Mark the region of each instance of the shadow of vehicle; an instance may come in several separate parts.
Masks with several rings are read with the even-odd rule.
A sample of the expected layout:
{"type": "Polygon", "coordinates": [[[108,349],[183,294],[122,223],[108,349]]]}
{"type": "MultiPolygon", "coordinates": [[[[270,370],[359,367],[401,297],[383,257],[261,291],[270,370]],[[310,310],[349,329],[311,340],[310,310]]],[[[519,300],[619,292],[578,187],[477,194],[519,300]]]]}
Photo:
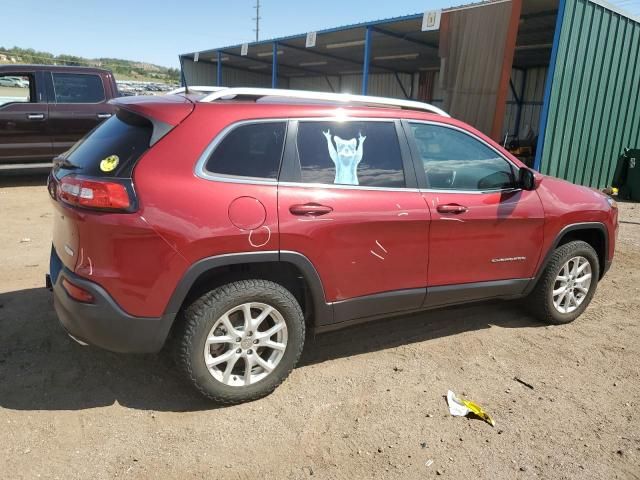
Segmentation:
{"type": "MultiPolygon", "coordinates": [[[[58,322],[53,308],[51,294],[46,288],[35,288],[0,294],[0,404],[3,408],[19,410],[76,410],[111,405],[116,402],[131,408],[161,411],[192,411],[217,408],[197,393],[184,380],[167,355],[121,355],[78,345],[67,336],[58,322]]],[[[309,336],[300,367],[354,355],[490,327],[518,327],[538,325],[513,302],[498,302],[489,304],[476,304],[382,320],[316,336],[309,336]]]]}

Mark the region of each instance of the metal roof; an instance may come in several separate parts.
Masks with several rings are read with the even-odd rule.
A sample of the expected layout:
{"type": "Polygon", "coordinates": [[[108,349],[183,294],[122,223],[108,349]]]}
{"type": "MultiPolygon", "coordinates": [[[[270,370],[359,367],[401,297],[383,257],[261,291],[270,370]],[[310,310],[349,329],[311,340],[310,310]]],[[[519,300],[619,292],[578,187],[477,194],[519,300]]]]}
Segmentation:
{"type": "MultiPolygon", "coordinates": [[[[241,44],[182,54],[181,58],[193,60],[196,52],[199,57],[198,61],[216,64],[220,52],[222,65],[251,72],[269,74],[271,70],[274,43],[277,47],[278,76],[291,77],[359,74],[362,70],[366,28],[371,27],[372,45],[369,73],[415,73],[422,70],[439,69],[440,61],[438,54],[439,42],[439,31],[421,31],[423,13],[363,22],[317,31],[316,47],[305,48],[306,33],[286,36],[248,43],[248,53],[243,57],[241,44]]],[[[521,15],[513,64],[516,69],[548,65],[553,41],[559,0],[523,0],[521,15]]],[[[489,6],[506,0],[489,0],[443,9],[444,12],[462,9],[489,6]]],[[[603,0],[588,0],[605,8],[637,21],[638,19],[603,0]]]]}
{"type": "MultiPolygon", "coordinates": [[[[362,73],[364,41],[367,27],[372,27],[372,52],[370,60],[370,73],[398,72],[413,73],[421,70],[438,69],[441,63],[438,55],[439,41],[439,31],[421,31],[423,14],[412,14],[393,18],[370,21],[317,31],[316,47],[305,48],[306,33],[248,43],[247,56],[242,55],[242,44],[211,49],[198,52],[198,61],[216,64],[220,52],[222,65],[252,72],[269,74],[271,70],[274,41],[277,46],[278,75],[286,77],[321,75],[340,75],[362,73]]],[[[523,0],[520,30],[518,36],[514,62],[515,67],[541,66],[548,63],[555,28],[558,0],[523,0]]],[[[487,6],[506,0],[493,0],[444,9],[444,11],[487,6]]],[[[193,59],[196,52],[181,54],[182,58],[193,59]]]]}

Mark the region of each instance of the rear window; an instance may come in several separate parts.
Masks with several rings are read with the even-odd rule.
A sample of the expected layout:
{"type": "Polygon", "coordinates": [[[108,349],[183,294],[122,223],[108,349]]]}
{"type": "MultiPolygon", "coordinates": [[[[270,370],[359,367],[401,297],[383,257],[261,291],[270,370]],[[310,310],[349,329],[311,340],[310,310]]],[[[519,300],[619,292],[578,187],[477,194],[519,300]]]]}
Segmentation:
{"type": "Polygon", "coordinates": [[[101,77],[97,75],[87,74],[53,73],[53,83],[56,103],[98,103],[105,100],[105,93],[101,77]]]}
{"type": "Polygon", "coordinates": [[[153,126],[150,121],[138,115],[120,109],[115,115],[101,124],[76,144],[66,153],[62,157],[62,169],[68,170],[72,173],[91,176],[130,177],[136,162],[149,147],[153,131],[153,126]]]}
{"type": "Polygon", "coordinates": [[[260,123],[242,125],[235,128],[225,136],[207,160],[205,168],[210,173],[233,176],[258,178],[272,180],[277,180],[283,149],[286,126],[286,122],[258,122],[260,123]]]}

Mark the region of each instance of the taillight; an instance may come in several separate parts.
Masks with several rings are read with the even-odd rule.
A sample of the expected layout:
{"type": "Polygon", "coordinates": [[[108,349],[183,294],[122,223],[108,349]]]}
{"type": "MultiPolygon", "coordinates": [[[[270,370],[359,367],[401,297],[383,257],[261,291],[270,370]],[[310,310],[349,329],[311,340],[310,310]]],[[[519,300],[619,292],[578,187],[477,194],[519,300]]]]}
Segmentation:
{"type": "Polygon", "coordinates": [[[119,210],[130,210],[132,203],[128,191],[124,185],[116,182],[88,179],[69,175],[60,179],[57,190],[60,199],[65,202],[71,205],[96,209],[119,210]]]}
{"type": "Polygon", "coordinates": [[[62,285],[65,290],[70,297],[80,302],[87,303],[94,303],[94,298],[92,294],[84,289],[72,283],[63,277],[62,281],[62,285]]]}

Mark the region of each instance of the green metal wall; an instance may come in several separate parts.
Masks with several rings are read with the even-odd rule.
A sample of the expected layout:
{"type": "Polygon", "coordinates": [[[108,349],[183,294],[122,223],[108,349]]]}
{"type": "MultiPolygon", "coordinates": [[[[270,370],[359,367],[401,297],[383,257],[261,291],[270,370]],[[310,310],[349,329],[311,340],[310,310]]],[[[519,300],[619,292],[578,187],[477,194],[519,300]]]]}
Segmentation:
{"type": "Polygon", "coordinates": [[[594,3],[584,0],[565,0],[565,6],[550,94],[546,127],[541,155],[541,171],[576,183],[600,188],[610,184],[616,160],[623,147],[640,147],[640,30],[639,23],[594,3]]]}

